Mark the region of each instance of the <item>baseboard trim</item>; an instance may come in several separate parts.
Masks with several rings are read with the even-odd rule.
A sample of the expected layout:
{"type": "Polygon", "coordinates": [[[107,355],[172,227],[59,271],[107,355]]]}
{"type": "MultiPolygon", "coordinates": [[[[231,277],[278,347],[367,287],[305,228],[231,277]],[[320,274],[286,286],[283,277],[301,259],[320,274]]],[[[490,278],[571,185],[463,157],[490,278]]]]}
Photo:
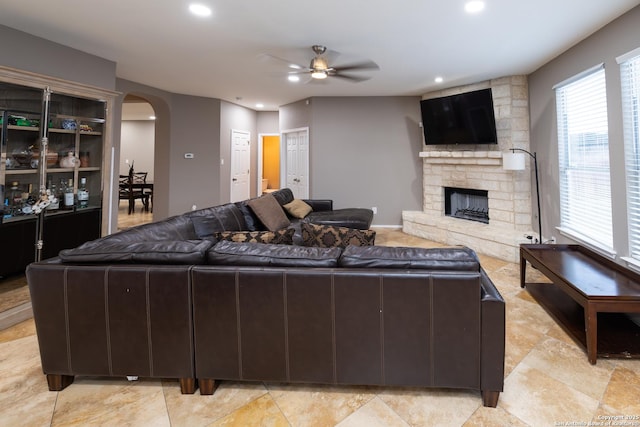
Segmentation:
{"type": "Polygon", "coordinates": [[[400,230],[402,229],[402,225],[381,225],[373,224],[369,227],[371,228],[375,228],[394,229],[400,230]]]}
{"type": "Polygon", "coordinates": [[[8,328],[33,317],[33,314],[31,302],[28,302],[12,308],[0,313],[0,331],[8,328]]]}

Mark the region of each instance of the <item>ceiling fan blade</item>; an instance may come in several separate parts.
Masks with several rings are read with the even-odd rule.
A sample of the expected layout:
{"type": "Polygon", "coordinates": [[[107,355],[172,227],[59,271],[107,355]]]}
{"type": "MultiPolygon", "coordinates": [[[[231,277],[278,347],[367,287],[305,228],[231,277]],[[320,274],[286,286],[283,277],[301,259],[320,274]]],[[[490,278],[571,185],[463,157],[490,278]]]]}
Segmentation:
{"type": "Polygon", "coordinates": [[[306,66],[301,65],[291,61],[274,55],[268,54],[260,54],[258,57],[260,60],[267,61],[271,60],[286,64],[290,69],[297,70],[308,70],[308,67],[306,66]]]}
{"type": "Polygon", "coordinates": [[[334,74],[330,74],[330,77],[335,77],[347,80],[354,82],[360,82],[365,81],[371,79],[371,77],[369,76],[358,76],[347,74],[340,73],[336,73],[334,74]]]}
{"type": "Polygon", "coordinates": [[[337,72],[347,71],[368,70],[377,70],[380,68],[375,62],[371,61],[365,61],[363,62],[355,63],[346,65],[333,67],[337,72]]]}

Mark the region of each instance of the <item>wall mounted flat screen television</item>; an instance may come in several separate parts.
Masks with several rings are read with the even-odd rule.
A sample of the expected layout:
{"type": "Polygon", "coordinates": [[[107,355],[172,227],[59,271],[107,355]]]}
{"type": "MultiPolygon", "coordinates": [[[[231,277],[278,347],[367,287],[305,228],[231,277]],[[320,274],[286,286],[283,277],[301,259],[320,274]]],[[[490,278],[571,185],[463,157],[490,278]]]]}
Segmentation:
{"type": "Polygon", "coordinates": [[[424,136],[426,145],[433,145],[448,144],[452,145],[465,144],[497,144],[497,137],[493,101],[491,88],[437,98],[421,100],[421,111],[424,136]]]}

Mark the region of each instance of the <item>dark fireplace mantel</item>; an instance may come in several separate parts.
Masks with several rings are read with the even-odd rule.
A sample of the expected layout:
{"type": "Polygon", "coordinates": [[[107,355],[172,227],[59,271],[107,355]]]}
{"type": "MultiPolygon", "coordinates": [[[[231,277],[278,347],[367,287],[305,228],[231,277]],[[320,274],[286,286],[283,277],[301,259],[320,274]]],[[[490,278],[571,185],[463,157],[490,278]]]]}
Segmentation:
{"type": "Polygon", "coordinates": [[[488,191],[484,190],[470,189],[451,187],[444,187],[445,215],[457,218],[481,222],[489,224],[488,191]]]}

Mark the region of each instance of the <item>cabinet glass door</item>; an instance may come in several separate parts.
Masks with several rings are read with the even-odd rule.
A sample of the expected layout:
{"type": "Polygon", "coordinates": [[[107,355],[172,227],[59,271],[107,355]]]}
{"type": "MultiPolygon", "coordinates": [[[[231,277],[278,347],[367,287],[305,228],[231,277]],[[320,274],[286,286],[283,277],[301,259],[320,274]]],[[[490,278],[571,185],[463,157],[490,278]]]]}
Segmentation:
{"type": "Polygon", "coordinates": [[[0,184],[3,188],[2,200],[3,204],[2,222],[21,217],[30,213],[27,201],[32,202],[39,189],[39,152],[40,140],[39,136],[42,102],[42,90],[30,88],[4,83],[0,83],[0,121],[2,126],[0,151],[2,155],[0,166],[0,184]]]}

